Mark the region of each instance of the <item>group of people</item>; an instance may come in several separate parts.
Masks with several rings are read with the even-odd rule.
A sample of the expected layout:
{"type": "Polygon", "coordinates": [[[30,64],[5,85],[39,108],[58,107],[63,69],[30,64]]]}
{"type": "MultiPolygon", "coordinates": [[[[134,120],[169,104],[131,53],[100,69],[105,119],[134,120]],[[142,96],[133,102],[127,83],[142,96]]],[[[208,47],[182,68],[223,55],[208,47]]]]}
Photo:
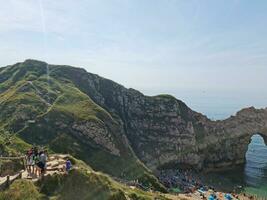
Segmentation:
{"type": "Polygon", "coordinates": [[[231,194],[230,192],[228,193],[217,192],[213,189],[206,190],[205,188],[202,188],[198,189],[198,191],[199,192],[201,197],[203,198],[201,199],[214,200],[218,200],[222,199],[227,200],[239,199],[237,194],[231,194]],[[205,194],[208,193],[208,195],[205,194]]]}
{"type": "Polygon", "coordinates": [[[207,186],[203,184],[204,182],[201,176],[199,176],[197,172],[193,170],[186,170],[178,169],[176,170],[170,169],[166,170],[163,170],[159,171],[158,177],[161,183],[165,185],[166,187],[171,189],[173,188],[177,188],[181,189],[184,193],[191,193],[198,192],[200,195],[202,199],[213,200],[223,199],[228,200],[238,199],[238,194],[229,192],[228,193],[216,192],[215,188],[210,186],[207,186]]]}
{"type": "MultiPolygon", "coordinates": [[[[47,167],[48,158],[48,154],[47,150],[39,149],[37,148],[39,147],[33,147],[27,151],[26,154],[26,168],[29,176],[33,177],[31,176],[41,177],[45,174],[47,167]]],[[[72,169],[72,165],[71,161],[69,157],[67,157],[66,160],[65,164],[62,169],[58,169],[59,171],[61,170],[66,172],[67,173],[72,169]]]]}
{"type": "Polygon", "coordinates": [[[171,188],[179,188],[183,190],[185,192],[192,192],[192,189],[197,188],[199,188],[203,186],[200,177],[199,177],[191,170],[179,170],[181,169],[174,170],[168,169],[170,170],[161,170],[158,175],[158,177],[161,183],[163,183],[166,187],[171,188]]]}
{"type": "Polygon", "coordinates": [[[47,160],[48,158],[47,151],[45,150],[40,150],[36,147],[33,147],[27,151],[26,154],[26,167],[29,175],[32,175],[41,176],[45,173],[47,160]]]}

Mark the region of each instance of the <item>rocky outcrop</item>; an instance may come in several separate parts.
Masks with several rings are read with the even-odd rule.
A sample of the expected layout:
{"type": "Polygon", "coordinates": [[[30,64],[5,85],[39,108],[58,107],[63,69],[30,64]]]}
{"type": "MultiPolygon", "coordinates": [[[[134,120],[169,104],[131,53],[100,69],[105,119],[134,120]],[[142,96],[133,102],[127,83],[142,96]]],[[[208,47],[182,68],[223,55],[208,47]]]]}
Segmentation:
{"type": "Polygon", "coordinates": [[[115,145],[113,141],[112,135],[110,135],[106,127],[100,125],[89,121],[84,121],[86,122],[81,122],[79,123],[75,122],[72,126],[72,131],[79,135],[82,138],[84,138],[84,140],[92,140],[97,144],[101,146],[106,148],[112,154],[118,156],[120,155],[120,152],[115,145]]]}
{"type": "Polygon", "coordinates": [[[207,128],[208,131],[207,142],[211,141],[214,146],[208,145],[204,148],[211,149],[205,158],[205,162],[208,167],[213,168],[219,168],[223,166],[231,166],[236,164],[245,163],[245,156],[251,137],[256,133],[261,135],[264,139],[267,145],[267,109],[255,109],[254,107],[250,107],[239,111],[236,115],[229,118],[225,120],[213,122],[207,128]]]}

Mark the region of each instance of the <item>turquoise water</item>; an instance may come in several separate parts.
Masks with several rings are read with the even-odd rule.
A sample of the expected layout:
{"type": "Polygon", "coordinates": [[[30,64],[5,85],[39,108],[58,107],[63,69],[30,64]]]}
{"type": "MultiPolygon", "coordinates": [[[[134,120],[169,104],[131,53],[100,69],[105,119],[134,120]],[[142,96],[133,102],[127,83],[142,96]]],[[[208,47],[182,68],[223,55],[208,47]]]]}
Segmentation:
{"type": "Polygon", "coordinates": [[[246,155],[245,175],[245,179],[247,184],[253,186],[259,187],[261,185],[265,183],[267,183],[267,147],[264,142],[263,138],[259,135],[254,135],[250,144],[249,145],[246,155]]]}
{"type": "Polygon", "coordinates": [[[246,163],[244,167],[244,178],[246,186],[246,191],[247,189],[250,193],[251,192],[259,193],[267,197],[267,147],[264,142],[263,138],[259,135],[258,134],[253,136],[251,142],[248,147],[248,150],[246,154],[246,163]]]}

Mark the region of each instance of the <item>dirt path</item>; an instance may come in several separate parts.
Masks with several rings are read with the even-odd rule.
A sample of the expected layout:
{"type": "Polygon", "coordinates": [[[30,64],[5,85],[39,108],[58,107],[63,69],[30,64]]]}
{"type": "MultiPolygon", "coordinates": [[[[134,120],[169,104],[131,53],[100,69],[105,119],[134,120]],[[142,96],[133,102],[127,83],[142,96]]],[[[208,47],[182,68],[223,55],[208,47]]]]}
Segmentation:
{"type": "MultiPolygon", "coordinates": [[[[48,159],[46,172],[44,176],[56,174],[54,173],[64,173],[64,168],[67,156],[68,155],[58,154],[51,154],[48,159]]],[[[18,179],[29,179],[33,181],[36,181],[42,177],[38,177],[34,174],[30,173],[29,174],[27,170],[22,170],[16,174],[12,176],[10,176],[0,177],[0,189],[4,188],[7,184],[10,184],[15,180],[18,179]],[[7,182],[8,180],[8,183],[7,182]]]]}

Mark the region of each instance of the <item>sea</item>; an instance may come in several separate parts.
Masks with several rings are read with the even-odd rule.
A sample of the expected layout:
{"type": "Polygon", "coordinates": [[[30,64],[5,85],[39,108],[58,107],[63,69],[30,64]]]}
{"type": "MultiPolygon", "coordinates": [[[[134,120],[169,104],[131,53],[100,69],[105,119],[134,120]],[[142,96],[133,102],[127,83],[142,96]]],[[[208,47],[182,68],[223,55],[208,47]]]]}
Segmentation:
{"type": "MultiPolygon", "coordinates": [[[[267,91],[256,91],[246,90],[242,91],[228,90],[227,91],[213,90],[163,90],[162,92],[150,90],[144,90],[144,93],[150,95],[155,95],[159,93],[171,94],[184,102],[192,109],[205,115],[213,120],[222,120],[236,114],[236,112],[244,108],[252,106],[259,108],[267,108],[267,91]]],[[[243,165],[230,170],[217,172],[211,172],[205,175],[205,180],[206,184],[211,185],[220,190],[227,192],[235,190],[238,192],[244,192],[261,197],[267,198],[267,147],[262,137],[258,133],[254,133],[251,139],[246,155],[246,163],[243,165]]]]}

